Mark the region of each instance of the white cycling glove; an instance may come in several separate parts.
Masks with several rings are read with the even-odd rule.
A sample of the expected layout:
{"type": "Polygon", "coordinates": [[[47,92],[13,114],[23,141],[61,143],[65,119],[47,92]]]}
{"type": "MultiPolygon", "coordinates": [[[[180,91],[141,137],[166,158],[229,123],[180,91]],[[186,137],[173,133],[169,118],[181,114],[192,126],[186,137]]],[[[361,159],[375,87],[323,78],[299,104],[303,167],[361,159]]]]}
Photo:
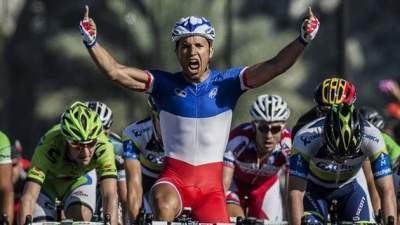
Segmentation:
{"type": "Polygon", "coordinates": [[[311,42],[315,37],[318,31],[320,24],[318,18],[313,15],[310,8],[309,13],[309,17],[304,20],[301,26],[301,32],[300,36],[301,40],[305,45],[311,42]]]}
{"type": "Polygon", "coordinates": [[[81,20],[79,25],[81,36],[82,34],[83,41],[87,48],[92,48],[96,43],[96,36],[97,34],[96,25],[93,20],[93,19],[86,17],[82,20],[81,20]]]}

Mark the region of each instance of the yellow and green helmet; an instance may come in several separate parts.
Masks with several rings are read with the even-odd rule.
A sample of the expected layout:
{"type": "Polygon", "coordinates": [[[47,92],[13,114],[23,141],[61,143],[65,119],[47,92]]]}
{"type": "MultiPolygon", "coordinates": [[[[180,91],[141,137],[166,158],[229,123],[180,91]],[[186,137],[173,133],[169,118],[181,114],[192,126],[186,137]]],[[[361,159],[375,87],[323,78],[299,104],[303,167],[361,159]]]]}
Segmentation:
{"type": "Polygon", "coordinates": [[[359,153],[363,135],[364,133],[364,120],[359,111],[355,108],[354,103],[350,105],[346,104],[333,105],[326,117],[325,121],[324,132],[324,136],[327,146],[328,150],[334,158],[338,158],[345,159],[353,157],[359,153]]]}
{"type": "Polygon", "coordinates": [[[60,124],[62,132],[66,139],[70,141],[84,143],[88,143],[94,141],[101,134],[102,130],[102,124],[100,119],[96,112],[93,111],[89,108],[83,103],[79,101],[75,102],[62,114],[60,124]]]}

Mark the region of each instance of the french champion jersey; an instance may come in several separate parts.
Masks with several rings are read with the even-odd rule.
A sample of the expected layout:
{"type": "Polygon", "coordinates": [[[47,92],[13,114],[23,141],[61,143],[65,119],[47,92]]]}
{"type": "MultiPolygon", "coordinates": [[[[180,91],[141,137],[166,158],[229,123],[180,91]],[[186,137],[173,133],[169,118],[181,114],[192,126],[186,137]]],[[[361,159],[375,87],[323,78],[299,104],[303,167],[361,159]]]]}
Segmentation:
{"type": "Polygon", "coordinates": [[[155,135],[153,123],[150,117],[145,119],[131,124],[123,130],[123,141],[125,156],[125,160],[139,160],[141,164],[142,173],[147,176],[154,178],[158,178],[159,174],[160,174],[164,167],[164,161],[165,153],[162,147],[162,143],[157,139],[155,135]]]}
{"type": "Polygon", "coordinates": [[[11,164],[11,146],[10,142],[8,138],[4,133],[0,131],[0,164],[11,164]]]}
{"type": "Polygon", "coordinates": [[[222,162],[223,158],[223,154],[227,143],[230,130],[232,114],[233,109],[239,97],[247,88],[246,82],[243,78],[244,67],[234,68],[224,71],[211,70],[207,79],[200,83],[189,83],[184,79],[182,71],[174,74],[156,70],[147,71],[150,75],[149,87],[147,91],[154,99],[160,116],[161,134],[163,138],[164,149],[167,157],[173,158],[195,166],[211,163],[222,162]]]}
{"type": "Polygon", "coordinates": [[[281,140],[275,147],[270,156],[260,162],[257,155],[256,143],[255,141],[256,133],[251,123],[245,123],[240,125],[231,131],[228,144],[224,156],[224,165],[234,168],[234,182],[240,187],[258,186],[266,182],[272,178],[275,178],[280,169],[288,167],[289,163],[289,157],[292,145],[291,140],[291,135],[289,129],[283,129],[281,133],[281,140]]]}
{"type": "Polygon", "coordinates": [[[335,162],[331,157],[327,149],[323,136],[323,131],[325,120],[325,116],[309,123],[299,130],[293,141],[293,150],[290,159],[290,175],[306,179],[318,185],[328,188],[338,188],[354,180],[357,173],[360,169],[364,160],[368,157],[371,163],[372,170],[375,180],[391,174],[391,164],[382,135],[378,129],[368,122],[364,120],[364,133],[361,145],[361,150],[358,154],[342,163],[335,162]]]}

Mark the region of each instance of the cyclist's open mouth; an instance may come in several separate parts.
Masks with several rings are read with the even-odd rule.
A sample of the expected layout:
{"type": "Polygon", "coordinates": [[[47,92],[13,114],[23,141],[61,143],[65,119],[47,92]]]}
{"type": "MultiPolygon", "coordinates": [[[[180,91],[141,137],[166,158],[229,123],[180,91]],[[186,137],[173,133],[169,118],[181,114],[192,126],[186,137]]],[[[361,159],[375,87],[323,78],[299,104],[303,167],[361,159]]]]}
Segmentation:
{"type": "Polygon", "coordinates": [[[189,62],[188,66],[190,70],[198,70],[200,68],[200,64],[198,60],[194,59],[191,59],[189,62]]]}

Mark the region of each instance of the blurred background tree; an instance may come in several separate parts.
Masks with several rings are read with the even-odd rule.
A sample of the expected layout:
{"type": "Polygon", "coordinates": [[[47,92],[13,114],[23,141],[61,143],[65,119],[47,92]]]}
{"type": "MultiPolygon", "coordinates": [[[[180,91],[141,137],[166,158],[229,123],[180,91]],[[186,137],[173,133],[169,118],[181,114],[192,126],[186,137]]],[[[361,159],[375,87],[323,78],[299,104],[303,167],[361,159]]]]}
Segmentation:
{"type": "Polygon", "coordinates": [[[382,108],[389,98],[378,91],[377,84],[380,79],[397,78],[400,58],[398,40],[400,33],[400,2],[393,0],[382,1],[364,0],[341,1],[337,0],[189,0],[112,0],[61,1],[47,0],[0,0],[0,78],[0,129],[7,133],[11,139],[19,138],[26,148],[25,155],[29,157],[41,135],[59,120],[60,115],[69,104],[76,100],[100,100],[112,107],[115,120],[113,128],[118,133],[131,122],[147,116],[145,96],[120,87],[109,80],[99,72],[82,43],[78,27],[86,4],[90,6],[90,14],[95,20],[98,30],[98,39],[121,63],[141,68],[156,68],[171,71],[179,70],[170,36],[171,27],[178,18],[190,15],[200,15],[209,18],[216,28],[215,54],[212,64],[213,68],[222,70],[231,66],[250,65],[272,57],[298,35],[300,25],[310,4],[322,23],[316,39],[307,48],[303,56],[289,71],[265,86],[248,92],[240,100],[235,110],[233,125],[249,120],[248,107],[257,95],[264,93],[280,94],[287,100],[293,112],[288,125],[293,125],[299,116],[313,105],[312,96],[315,86],[326,77],[336,74],[355,83],[358,89],[358,104],[382,108]]]}

